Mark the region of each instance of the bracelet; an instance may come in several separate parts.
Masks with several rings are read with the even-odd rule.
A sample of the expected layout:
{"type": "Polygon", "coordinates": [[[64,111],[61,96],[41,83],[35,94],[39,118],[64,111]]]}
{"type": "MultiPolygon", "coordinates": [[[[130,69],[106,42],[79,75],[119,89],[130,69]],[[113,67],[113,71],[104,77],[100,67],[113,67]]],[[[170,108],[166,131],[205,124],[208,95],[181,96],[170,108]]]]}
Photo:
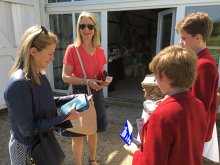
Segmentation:
{"type": "Polygon", "coordinates": [[[81,85],[83,85],[84,79],[85,78],[81,79],[81,85]]]}
{"type": "Polygon", "coordinates": [[[87,86],[89,86],[89,81],[91,80],[87,79],[87,86]]]}

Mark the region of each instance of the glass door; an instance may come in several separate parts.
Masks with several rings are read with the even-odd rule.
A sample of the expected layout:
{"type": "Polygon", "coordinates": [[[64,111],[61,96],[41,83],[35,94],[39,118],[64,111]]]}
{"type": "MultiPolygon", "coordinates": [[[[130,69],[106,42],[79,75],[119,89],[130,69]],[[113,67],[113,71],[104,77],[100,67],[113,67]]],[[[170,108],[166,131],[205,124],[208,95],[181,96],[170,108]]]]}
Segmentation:
{"type": "Polygon", "coordinates": [[[176,9],[169,9],[158,13],[158,19],[157,36],[157,40],[156,51],[157,53],[162,49],[168,46],[173,44],[174,43],[175,21],[176,9]]]}
{"type": "Polygon", "coordinates": [[[53,62],[52,66],[53,84],[55,91],[55,92],[59,92],[63,90],[66,90],[68,86],[68,84],[64,83],[62,79],[62,75],[63,59],[65,52],[66,49],[69,44],[73,43],[73,27],[72,14],[52,14],[54,15],[49,15],[50,28],[58,37],[59,41],[57,45],[56,51],[54,55],[55,59],[53,62]]]}

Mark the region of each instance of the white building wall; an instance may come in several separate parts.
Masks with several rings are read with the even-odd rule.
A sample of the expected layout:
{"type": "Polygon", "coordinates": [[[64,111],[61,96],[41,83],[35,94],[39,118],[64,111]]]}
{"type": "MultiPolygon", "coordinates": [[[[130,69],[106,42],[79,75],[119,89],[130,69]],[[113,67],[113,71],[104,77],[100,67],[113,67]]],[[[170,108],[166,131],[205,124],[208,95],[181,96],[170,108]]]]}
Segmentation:
{"type": "Polygon", "coordinates": [[[2,109],[6,107],[3,95],[5,87],[9,77],[9,70],[13,64],[16,55],[16,51],[21,37],[23,33],[26,29],[32,25],[39,23],[40,23],[39,10],[39,0],[0,0],[0,21],[1,19],[0,26],[0,109],[2,109]]]}

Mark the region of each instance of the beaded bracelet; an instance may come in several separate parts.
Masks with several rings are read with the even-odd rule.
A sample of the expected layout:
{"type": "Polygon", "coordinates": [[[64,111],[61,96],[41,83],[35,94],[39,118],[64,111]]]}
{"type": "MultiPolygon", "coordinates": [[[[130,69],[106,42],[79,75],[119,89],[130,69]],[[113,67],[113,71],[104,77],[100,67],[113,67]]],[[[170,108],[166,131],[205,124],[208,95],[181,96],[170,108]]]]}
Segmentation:
{"type": "Polygon", "coordinates": [[[89,86],[89,81],[91,80],[87,79],[87,86],[89,86]]]}
{"type": "Polygon", "coordinates": [[[81,85],[83,85],[84,79],[85,78],[81,79],[81,85]]]}

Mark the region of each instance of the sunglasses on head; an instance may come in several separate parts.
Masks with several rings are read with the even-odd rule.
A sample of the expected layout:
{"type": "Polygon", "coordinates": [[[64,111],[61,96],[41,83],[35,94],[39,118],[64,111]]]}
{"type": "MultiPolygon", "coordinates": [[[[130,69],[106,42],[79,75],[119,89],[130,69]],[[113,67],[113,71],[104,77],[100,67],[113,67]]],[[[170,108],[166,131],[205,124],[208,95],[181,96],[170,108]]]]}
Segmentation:
{"type": "Polygon", "coordinates": [[[87,27],[89,30],[93,30],[94,29],[94,25],[90,24],[81,24],[80,23],[79,28],[82,30],[87,27]]]}
{"type": "Polygon", "coordinates": [[[45,32],[43,33],[48,34],[48,32],[46,28],[42,26],[41,25],[41,30],[38,35],[37,34],[34,40],[36,40],[42,32],[45,32]]]}
{"type": "Polygon", "coordinates": [[[40,35],[43,31],[45,34],[48,34],[48,32],[46,28],[42,26],[41,25],[41,30],[35,37],[32,42],[32,48],[33,46],[34,41],[36,41],[36,40],[40,35]]]}

